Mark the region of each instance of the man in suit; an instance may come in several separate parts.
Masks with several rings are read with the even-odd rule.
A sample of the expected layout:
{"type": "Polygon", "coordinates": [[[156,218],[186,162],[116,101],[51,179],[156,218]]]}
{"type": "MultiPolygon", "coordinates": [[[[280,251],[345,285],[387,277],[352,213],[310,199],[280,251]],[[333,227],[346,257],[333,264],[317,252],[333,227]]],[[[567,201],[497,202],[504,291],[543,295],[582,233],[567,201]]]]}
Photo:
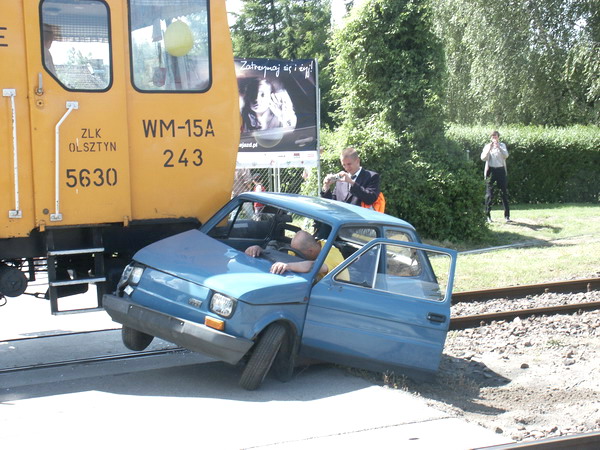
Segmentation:
{"type": "Polygon", "coordinates": [[[360,206],[364,203],[371,206],[378,198],[380,191],[380,177],[378,173],[364,169],[360,164],[360,158],[357,151],[354,148],[350,147],[343,150],[340,157],[340,160],[344,170],[336,174],[329,174],[325,177],[321,193],[321,197],[332,199],[360,206]],[[336,185],[332,192],[331,185],[336,185]]]}

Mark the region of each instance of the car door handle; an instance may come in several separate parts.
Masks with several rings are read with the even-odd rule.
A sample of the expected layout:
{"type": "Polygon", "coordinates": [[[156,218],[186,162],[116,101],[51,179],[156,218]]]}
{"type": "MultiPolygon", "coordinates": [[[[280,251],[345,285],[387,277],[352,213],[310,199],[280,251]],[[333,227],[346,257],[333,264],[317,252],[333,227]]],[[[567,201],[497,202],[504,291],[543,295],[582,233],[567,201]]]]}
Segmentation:
{"type": "Polygon", "coordinates": [[[446,320],[446,316],[444,315],[433,313],[429,312],[431,313],[428,313],[427,318],[429,321],[439,323],[444,323],[446,320]]]}

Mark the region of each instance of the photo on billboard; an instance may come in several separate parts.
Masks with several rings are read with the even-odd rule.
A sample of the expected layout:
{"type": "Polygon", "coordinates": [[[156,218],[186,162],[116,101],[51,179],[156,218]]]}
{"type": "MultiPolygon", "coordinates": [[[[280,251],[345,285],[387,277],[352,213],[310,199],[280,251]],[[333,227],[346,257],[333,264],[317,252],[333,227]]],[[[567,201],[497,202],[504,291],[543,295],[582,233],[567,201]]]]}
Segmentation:
{"type": "Polygon", "coordinates": [[[275,166],[309,166],[316,164],[318,143],[317,132],[317,84],[316,61],[311,59],[290,61],[284,60],[236,58],[235,62],[239,93],[241,121],[241,133],[238,157],[238,166],[268,167],[275,166]]]}

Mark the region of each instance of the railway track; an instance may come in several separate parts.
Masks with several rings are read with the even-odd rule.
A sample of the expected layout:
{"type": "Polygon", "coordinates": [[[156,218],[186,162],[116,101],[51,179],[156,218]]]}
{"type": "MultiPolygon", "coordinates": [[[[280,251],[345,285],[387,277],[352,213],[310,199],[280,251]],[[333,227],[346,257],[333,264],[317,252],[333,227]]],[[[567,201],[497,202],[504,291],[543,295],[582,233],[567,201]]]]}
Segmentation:
{"type": "Polygon", "coordinates": [[[52,362],[5,368],[0,368],[0,374],[7,374],[23,372],[34,370],[54,368],[77,365],[81,365],[100,362],[115,362],[168,355],[175,354],[189,353],[188,350],[181,348],[171,348],[169,349],[156,350],[133,353],[126,353],[110,355],[105,355],[52,362]]]}
{"type": "Polygon", "coordinates": [[[485,447],[486,450],[532,449],[541,450],[571,449],[584,450],[597,450],[600,446],[600,432],[592,432],[594,433],[589,433],[543,439],[537,441],[518,443],[513,443],[504,445],[485,447]]]}
{"type": "Polygon", "coordinates": [[[590,278],[586,279],[543,283],[539,284],[515,286],[491,289],[472,291],[453,293],[452,298],[452,304],[463,302],[470,302],[501,298],[511,299],[524,297],[528,295],[538,295],[549,292],[558,293],[567,293],[584,292],[600,289],[600,278],[590,278]]]}
{"type": "MultiPolygon", "coordinates": [[[[600,278],[586,279],[518,286],[503,288],[455,293],[452,298],[452,304],[464,302],[476,302],[499,298],[506,299],[513,299],[525,297],[529,295],[539,295],[545,293],[570,293],[587,292],[600,289],[600,278]]],[[[586,302],[573,304],[514,310],[474,315],[453,317],[451,318],[449,330],[457,330],[476,327],[495,321],[511,320],[517,317],[523,318],[532,316],[562,314],[569,314],[581,311],[586,311],[600,309],[600,302],[586,302]]]]}
{"type": "MultiPolygon", "coordinates": [[[[600,278],[595,278],[571,281],[547,283],[485,290],[454,293],[452,303],[484,301],[491,299],[504,298],[509,299],[520,298],[530,295],[537,295],[548,292],[561,293],[569,292],[574,293],[600,289],[600,278]]],[[[600,302],[583,303],[507,311],[473,315],[452,317],[450,323],[449,330],[457,330],[476,327],[495,321],[511,320],[517,317],[521,318],[538,315],[566,314],[579,311],[600,309],[600,302]]],[[[188,352],[186,350],[179,347],[173,348],[140,352],[104,355],[53,362],[36,364],[5,368],[0,368],[0,374],[12,373],[39,369],[100,362],[120,361],[188,352]]],[[[18,340],[26,340],[50,337],[56,337],[74,334],[88,334],[112,330],[106,329],[75,333],[68,333],[56,335],[44,335],[22,338],[18,340]]]]}

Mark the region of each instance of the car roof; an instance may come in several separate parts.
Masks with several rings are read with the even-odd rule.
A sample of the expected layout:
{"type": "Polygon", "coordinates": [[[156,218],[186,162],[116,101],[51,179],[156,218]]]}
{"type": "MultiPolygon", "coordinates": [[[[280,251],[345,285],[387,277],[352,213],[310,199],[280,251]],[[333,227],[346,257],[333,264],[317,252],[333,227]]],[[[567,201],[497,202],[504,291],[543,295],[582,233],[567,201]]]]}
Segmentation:
{"type": "Polygon", "coordinates": [[[300,194],[276,193],[259,193],[247,192],[239,195],[240,198],[250,200],[254,202],[263,203],[279,207],[308,216],[332,225],[347,223],[383,224],[407,228],[414,230],[413,226],[407,222],[401,219],[369,209],[338,201],[317,197],[298,195],[300,194]]]}

